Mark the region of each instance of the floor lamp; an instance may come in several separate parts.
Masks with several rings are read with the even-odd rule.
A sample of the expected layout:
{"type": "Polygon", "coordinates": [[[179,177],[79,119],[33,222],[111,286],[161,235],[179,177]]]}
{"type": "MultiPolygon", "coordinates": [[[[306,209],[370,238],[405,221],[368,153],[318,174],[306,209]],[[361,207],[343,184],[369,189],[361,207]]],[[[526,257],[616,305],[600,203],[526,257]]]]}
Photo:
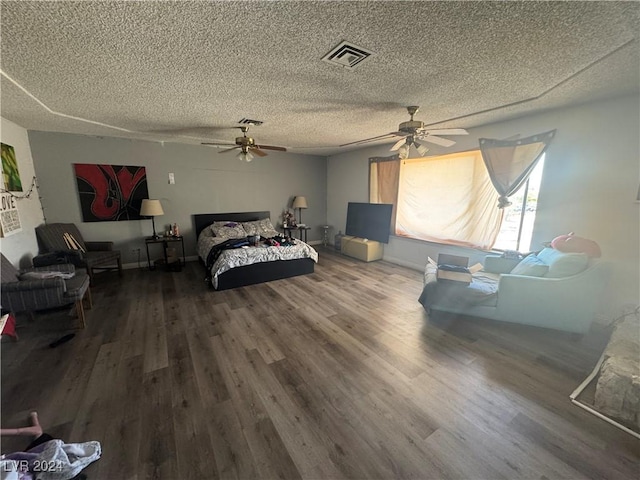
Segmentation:
{"type": "Polygon", "coordinates": [[[301,210],[304,209],[308,208],[307,201],[305,197],[303,196],[296,196],[293,201],[292,208],[297,209],[299,209],[299,225],[302,225],[301,214],[301,210]]]}
{"type": "Polygon", "coordinates": [[[154,217],[164,215],[164,212],[160,200],[154,199],[143,199],[140,211],[141,216],[151,217],[152,221],[153,229],[153,239],[158,239],[159,237],[156,232],[155,228],[155,224],[154,217]]]}

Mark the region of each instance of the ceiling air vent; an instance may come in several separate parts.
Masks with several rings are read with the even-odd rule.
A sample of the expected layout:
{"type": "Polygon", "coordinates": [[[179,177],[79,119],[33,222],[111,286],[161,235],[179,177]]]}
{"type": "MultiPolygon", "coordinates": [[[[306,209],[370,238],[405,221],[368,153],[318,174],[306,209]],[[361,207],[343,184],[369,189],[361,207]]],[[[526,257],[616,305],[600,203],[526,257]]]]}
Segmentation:
{"type": "Polygon", "coordinates": [[[246,118],[243,118],[237,123],[247,125],[259,126],[263,124],[265,122],[250,119],[246,118]]]}
{"type": "Polygon", "coordinates": [[[345,41],[344,41],[330,51],[322,60],[335,65],[350,69],[354,69],[362,63],[368,58],[374,55],[374,53],[360,47],[358,47],[345,41]]]}

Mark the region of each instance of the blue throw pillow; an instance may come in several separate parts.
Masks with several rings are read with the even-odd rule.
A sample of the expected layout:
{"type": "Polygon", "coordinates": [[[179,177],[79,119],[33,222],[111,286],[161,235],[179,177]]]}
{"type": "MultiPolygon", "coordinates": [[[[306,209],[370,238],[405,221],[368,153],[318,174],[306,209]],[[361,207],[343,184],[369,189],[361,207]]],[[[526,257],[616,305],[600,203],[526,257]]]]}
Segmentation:
{"type": "Polygon", "coordinates": [[[544,263],[549,265],[556,259],[564,255],[563,253],[555,249],[550,247],[546,247],[537,254],[537,257],[544,263]]]}
{"type": "Polygon", "coordinates": [[[545,276],[549,268],[549,266],[542,261],[535,254],[531,254],[524,258],[510,273],[512,274],[529,276],[540,277],[545,276]]]}

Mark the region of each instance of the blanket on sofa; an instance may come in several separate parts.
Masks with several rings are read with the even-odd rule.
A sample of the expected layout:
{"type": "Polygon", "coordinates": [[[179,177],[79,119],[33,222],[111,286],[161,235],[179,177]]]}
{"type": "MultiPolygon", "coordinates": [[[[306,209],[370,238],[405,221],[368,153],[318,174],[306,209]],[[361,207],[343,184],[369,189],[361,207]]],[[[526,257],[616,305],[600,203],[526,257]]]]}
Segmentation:
{"type": "Polygon", "coordinates": [[[457,308],[476,305],[493,306],[497,306],[497,295],[498,283],[500,275],[481,271],[477,272],[472,275],[472,282],[468,285],[449,282],[438,281],[436,277],[436,266],[428,264],[425,270],[422,292],[418,300],[428,310],[434,305],[445,308],[457,308]]]}

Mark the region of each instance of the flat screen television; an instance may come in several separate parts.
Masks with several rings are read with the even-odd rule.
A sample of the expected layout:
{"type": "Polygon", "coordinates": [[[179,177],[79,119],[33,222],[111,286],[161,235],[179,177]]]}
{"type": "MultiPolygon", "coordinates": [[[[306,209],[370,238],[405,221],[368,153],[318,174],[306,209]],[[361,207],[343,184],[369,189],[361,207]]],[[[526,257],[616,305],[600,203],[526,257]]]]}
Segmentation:
{"type": "Polygon", "coordinates": [[[365,239],[377,241],[383,243],[389,243],[390,226],[393,204],[383,204],[363,203],[349,202],[348,206],[346,228],[345,233],[348,235],[365,239]]]}

